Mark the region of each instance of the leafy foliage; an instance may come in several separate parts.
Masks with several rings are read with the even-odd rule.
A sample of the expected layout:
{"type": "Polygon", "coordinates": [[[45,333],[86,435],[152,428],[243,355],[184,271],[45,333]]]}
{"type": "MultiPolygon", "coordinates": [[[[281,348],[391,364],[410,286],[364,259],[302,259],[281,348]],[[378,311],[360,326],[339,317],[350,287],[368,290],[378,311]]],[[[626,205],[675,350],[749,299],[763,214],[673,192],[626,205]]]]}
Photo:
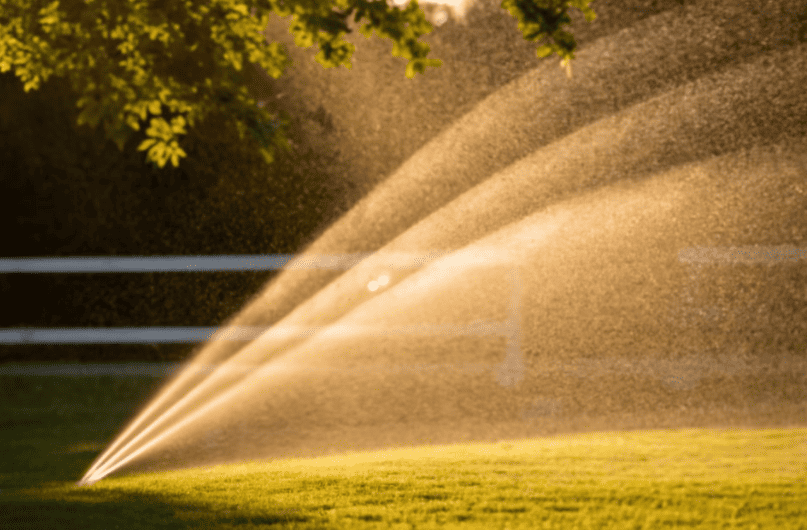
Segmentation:
{"type": "MultiPolygon", "coordinates": [[[[406,76],[410,78],[441,61],[427,58],[429,46],[418,39],[433,29],[415,0],[402,9],[381,0],[101,0],[0,0],[0,72],[14,71],[28,91],[35,90],[51,76],[67,78],[78,97],[78,123],[95,128],[102,123],[106,135],[122,151],[131,140],[150,162],[161,168],[169,161],[175,168],[187,154],[179,139],[211,112],[233,115],[241,139],[252,143],[267,163],[272,161],[277,147],[285,148],[284,134],[276,116],[258,106],[238,79],[246,61],[256,65],[277,79],[290,61],[281,43],[267,43],[262,33],[272,13],[290,18],[290,29],[298,46],[319,46],[317,61],[325,67],[350,66],[354,46],[342,39],[350,31],[349,20],[360,24],[360,32],[369,38],[374,33],[393,42],[392,54],[407,59],[406,76]]],[[[569,23],[568,7],[580,8],[590,21],[595,14],[587,7],[590,0],[504,0],[501,5],[518,19],[520,29],[530,41],[549,36],[551,42],[538,48],[539,57],[558,53],[567,64],[577,43],[561,26],[569,23]]]]}
{"type": "MultiPolygon", "coordinates": [[[[158,0],[140,0],[126,3],[113,0],[58,0],[50,3],[4,0],[0,17],[0,72],[14,69],[27,91],[37,88],[51,76],[66,77],[79,96],[77,106],[82,109],[77,122],[95,128],[100,122],[121,151],[134,132],[144,129],[145,137],[139,142],[138,150],[147,150],[147,158],[161,168],[169,159],[174,167],[187,153],[179,146],[179,137],[210,112],[224,109],[223,95],[238,94],[244,106],[251,105],[250,119],[270,124],[272,117],[256,108],[243,87],[237,85],[232,72],[240,71],[244,58],[260,65],[269,75],[280,76],[287,59],[278,43],[266,45],[259,31],[267,17],[251,17],[244,2],[230,0],[165,2],[158,0]]],[[[264,148],[263,154],[271,159],[271,152],[264,148]]],[[[271,140],[277,131],[271,130],[268,135],[271,140]]],[[[245,130],[242,126],[239,130],[243,138],[245,130]]]]}
{"type": "Polygon", "coordinates": [[[591,0],[542,0],[538,2],[531,0],[502,0],[502,7],[517,19],[519,29],[527,41],[535,41],[549,37],[549,42],[538,47],[536,53],[539,58],[547,57],[555,53],[562,58],[561,65],[566,68],[567,75],[571,76],[570,60],[574,58],[576,42],[572,34],[562,28],[572,22],[568,12],[570,6],[579,9],[584,15],[587,21],[593,21],[596,16],[593,10],[589,6],[591,0]]]}

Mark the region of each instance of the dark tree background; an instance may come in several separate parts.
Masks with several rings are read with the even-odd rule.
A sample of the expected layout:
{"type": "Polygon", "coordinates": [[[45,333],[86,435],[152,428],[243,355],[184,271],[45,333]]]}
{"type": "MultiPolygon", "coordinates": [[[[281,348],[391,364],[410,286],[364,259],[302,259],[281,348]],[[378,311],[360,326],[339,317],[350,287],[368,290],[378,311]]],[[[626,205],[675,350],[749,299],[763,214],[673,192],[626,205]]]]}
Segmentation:
{"type": "MultiPolygon", "coordinates": [[[[0,203],[4,233],[0,256],[158,255],[297,253],[406,157],[479,100],[535,65],[535,44],[524,40],[511,16],[493,3],[473,4],[465,22],[450,20],[426,38],[443,65],[411,80],[403,77],[404,60],[389,56],[389,42],[357,39],[357,61],[371,56],[371,64],[360,63],[343,75],[351,83],[354,73],[360,97],[362,80],[372,76],[377,84],[401,87],[398,113],[415,113],[398,127],[367,131],[365,151],[340,149],[340,121],[333,116],[353,115],[360,102],[371,108],[387,96],[368,91],[364,103],[348,97],[323,107],[309,88],[331,74],[312,61],[312,50],[289,50],[296,63],[291,75],[272,80],[248,67],[243,82],[287,122],[291,150],[279,152],[268,170],[259,155],[244,145],[229,119],[212,115],[191,132],[182,165],[157,169],[143,159],[143,152],[122,151],[99,130],[76,126],[75,92],[60,78],[50,78],[39,90],[26,93],[12,73],[0,74],[0,203]],[[432,106],[412,107],[431,95],[432,106]],[[277,94],[296,90],[301,93],[277,99],[277,94]],[[392,146],[391,156],[377,156],[392,146]]],[[[275,272],[193,273],[0,275],[1,327],[219,326],[261,288],[275,272]]],[[[184,360],[194,345],[170,345],[0,346],[0,360],[184,360]]],[[[581,45],[653,14],[679,5],[678,0],[593,4],[599,18],[588,25],[579,17],[572,30],[581,45]]]]}
{"type": "MultiPolygon", "coordinates": [[[[187,159],[179,168],[157,168],[143,160],[142,152],[122,152],[98,130],[75,126],[74,96],[60,79],[52,78],[38,91],[25,94],[18,80],[8,73],[0,76],[0,134],[4,147],[0,152],[0,220],[4,229],[2,256],[67,256],[295,253],[342,210],[340,184],[294,162],[301,154],[319,166],[327,166],[328,160],[311,152],[280,153],[268,171],[259,156],[242,145],[234,128],[222,117],[213,116],[198,127],[187,159]]],[[[274,272],[214,273],[72,274],[0,274],[0,289],[4,302],[0,311],[1,327],[77,327],[218,325],[257,291],[274,272]]],[[[0,346],[0,360],[141,358],[152,359],[180,358],[186,355],[189,345],[125,346],[0,346]]]]}

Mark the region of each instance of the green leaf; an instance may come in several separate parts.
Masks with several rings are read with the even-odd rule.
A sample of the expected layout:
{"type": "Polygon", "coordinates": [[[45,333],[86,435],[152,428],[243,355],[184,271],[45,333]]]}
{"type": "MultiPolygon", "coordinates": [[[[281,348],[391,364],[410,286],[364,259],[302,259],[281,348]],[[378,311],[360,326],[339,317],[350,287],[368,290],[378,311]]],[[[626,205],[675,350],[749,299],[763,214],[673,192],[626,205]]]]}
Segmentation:
{"type": "Polygon", "coordinates": [[[149,138],[141,142],[137,148],[138,151],[142,151],[148,149],[154,145],[156,144],[157,140],[153,138],[149,138]]]}
{"type": "Polygon", "coordinates": [[[269,165],[273,163],[274,161],[274,157],[271,151],[265,148],[260,148],[259,152],[266,164],[269,165]]]}
{"type": "Polygon", "coordinates": [[[132,129],[136,131],[140,130],[139,120],[138,122],[137,116],[130,114],[126,116],[126,122],[128,126],[132,129]]]}
{"type": "Polygon", "coordinates": [[[149,128],[145,131],[148,136],[160,138],[164,140],[170,139],[173,135],[169,124],[163,119],[159,117],[152,117],[149,122],[149,128]]]}
{"type": "Polygon", "coordinates": [[[50,26],[57,23],[59,20],[58,14],[59,1],[57,0],[40,10],[40,17],[39,21],[42,26],[50,26]]]}
{"type": "Polygon", "coordinates": [[[536,49],[536,54],[538,58],[544,58],[552,54],[554,50],[552,46],[548,45],[542,45],[536,49]]]}
{"type": "Polygon", "coordinates": [[[163,168],[168,157],[166,153],[167,147],[165,143],[157,142],[149,151],[147,157],[157,162],[158,167],[163,168]]]}
{"type": "MultiPolygon", "coordinates": [[[[161,102],[158,100],[154,100],[148,103],[148,112],[154,115],[161,115],[161,102]]],[[[145,113],[142,113],[142,118],[145,119],[145,113]]]]}
{"type": "Polygon", "coordinates": [[[33,89],[34,90],[35,90],[39,89],[40,85],[40,80],[39,76],[35,76],[28,81],[24,84],[24,90],[26,93],[33,89]]]}
{"type": "Polygon", "coordinates": [[[172,119],[171,125],[171,129],[173,133],[180,134],[185,134],[185,130],[184,128],[186,124],[185,118],[182,116],[177,116],[172,119]]]}

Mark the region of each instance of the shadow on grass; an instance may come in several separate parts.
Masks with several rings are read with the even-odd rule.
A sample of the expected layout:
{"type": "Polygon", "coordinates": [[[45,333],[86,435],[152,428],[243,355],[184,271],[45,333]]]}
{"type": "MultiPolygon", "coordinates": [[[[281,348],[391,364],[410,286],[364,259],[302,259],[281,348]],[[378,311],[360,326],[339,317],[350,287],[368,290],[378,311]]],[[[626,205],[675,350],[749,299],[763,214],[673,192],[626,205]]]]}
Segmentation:
{"type": "Polygon", "coordinates": [[[81,477],[98,455],[162,383],[162,379],[154,377],[117,377],[107,376],[79,377],[23,375],[0,375],[0,446],[3,450],[3,456],[0,460],[0,490],[31,488],[50,481],[75,482],[81,477]]]}
{"type": "Polygon", "coordinates": [[[286,507],[248,514],[233,507],[204,505],[195,500],[193,491],[184,496],[168,496],[153,492],[124,492],[79,487],[75,485],[97,456],[160,383],[159,379],[149,378],[0,376],[0,446],[4,450],[0,462],[0,529],[48,529],[229,528],[275,527],[307,522],[308,518],[286,507]]]}
{"type": "Polygon", "coordinates": [[[53,451],[49,451],[50,447],[43,444],[27,444],[21,447],[6,447],[4,453],[5,462],[0,467],[0,492],[4,493],[10,490],[20,490],[36,487],[44,483],[61,482],[72,484],[78,480],[89,467],[98,451],[84,451],[73,454],[63,454],[53,451]]]}
{"type": "MultiPolygon", "coordinates": [[[[3,449],[3,456],[0,460],[0,529],[55,529],[236,528],[280,527],[308,522],[308,518],[287,507],[280,507],[275,511],[245,514],[243,510],[221,506],[204,505],[194,501],[194,491],[183,497],[164,495],[152,492],[120,492],[77,487],[76,483],[137,406],[139,398],[123,400],[117,408],[105,403],[100,406],[83,406],[75,400],[65,399],[64,388],[56,392],[46,392],[49,396],[41,403],[34,403],[30,393],[24,403],[5,402],[4,417],[0,422],[0,445],[3,449]],[[64,406],[54,408],[56,401],[64,406]]],[[[87,394],[99,394],[93,387],[87,394]]]]}
{"type": "Polygon", "coordinates": [[[280,526],[287,524],[311,522],[309,518],[286,508],[279,508],[273,512],[256,515],[244,515],[236,511],[186,502],[178,498],[169,500],[158,495],[138,494],[103,491],[85,490],[72,484],[52,483],[35,490],[18,490],[0,493],[0,527],[5,529],[50,528],[112,529],[167,528],[214,528],[280,526]]]}

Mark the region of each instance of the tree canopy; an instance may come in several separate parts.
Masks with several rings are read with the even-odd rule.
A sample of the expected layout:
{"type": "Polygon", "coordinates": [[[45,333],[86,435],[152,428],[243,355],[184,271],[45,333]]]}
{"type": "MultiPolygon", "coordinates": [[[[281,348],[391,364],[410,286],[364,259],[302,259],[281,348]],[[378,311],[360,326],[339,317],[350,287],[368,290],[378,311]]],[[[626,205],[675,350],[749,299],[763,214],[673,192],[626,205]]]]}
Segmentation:
{"type": "MultiPolygon", "coordinates": [[[[416,0],[403,7],[377,0],[0,0],[0,72],[13,71],[28,91],[35,90],[51,76],[65,78],[78,96],[78,125],[103,126],[106,135],[122,150],[130,141],[146,154],[146,159],[162,169],[169,160],[175,168],[187,154],[180,145],[182,136],[212,112],[233,117],[241,139],[252,142],[266,161],[271,163],[275,149],[286,146],[280,118],[257,104],[244,85],[241,73],[246,62],[253,63],[277,79],[290,62],[281,43],[266,41],[263,32],[272,13],[290,18],[290,30],[298,47],[318,46],[317,60],[323,67],[350,66],[354,46],[343,39],[354,23],[368,39],[373,34],[392,41],[392,54],[408,60],[404,74],[410,78],[442,63],[427,57],[430,47],[419,38],[433,29],[416,0]]],[[[575,38],[564,28],[571,23],[569,9],[578,8],[589,22],[595,18],[587,0],[503,0],[501,6],[516,18],[525,40],[544,41],[535,51],[539,58],[557,54],[568,71],[576,46],[575,38]]]]}

